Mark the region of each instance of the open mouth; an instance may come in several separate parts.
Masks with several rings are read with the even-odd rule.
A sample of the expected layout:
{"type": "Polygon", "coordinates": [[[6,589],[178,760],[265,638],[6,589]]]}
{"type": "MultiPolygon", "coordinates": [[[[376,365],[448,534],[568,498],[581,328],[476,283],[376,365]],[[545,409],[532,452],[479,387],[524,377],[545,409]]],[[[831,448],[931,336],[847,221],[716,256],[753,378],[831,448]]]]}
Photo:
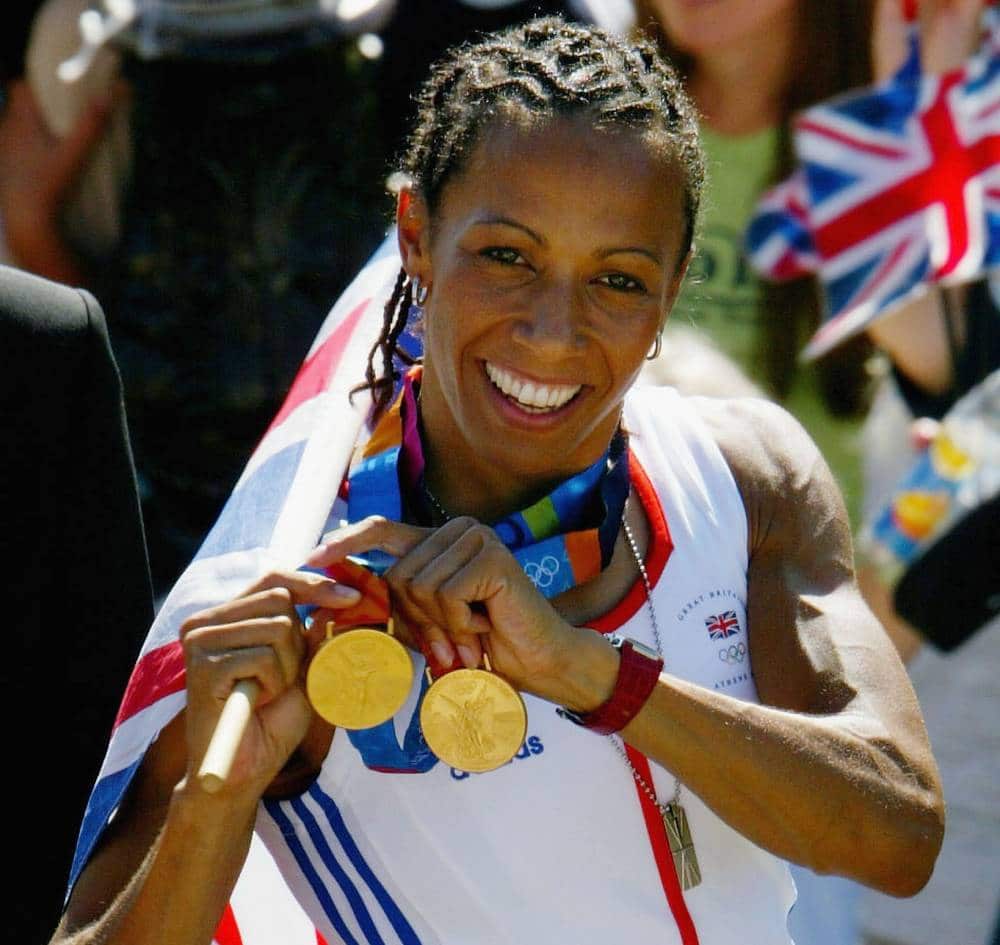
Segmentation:
{"type": "Polygon", "coordinates": [[[520,377],[487,361],[484,364],[486,373],[493,386],[509,401],[525,412],[532,414],[544,414],[553,413],[564,407],[576,397],[582,389],[582,385],[548,384],[520,377]]]}

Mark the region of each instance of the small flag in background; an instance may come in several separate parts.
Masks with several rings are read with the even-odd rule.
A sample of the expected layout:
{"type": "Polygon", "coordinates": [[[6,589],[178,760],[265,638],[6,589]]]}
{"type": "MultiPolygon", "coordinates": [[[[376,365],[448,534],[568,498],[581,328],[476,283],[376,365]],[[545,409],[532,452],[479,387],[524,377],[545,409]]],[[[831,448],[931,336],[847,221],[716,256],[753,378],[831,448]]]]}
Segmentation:
{"type": "Polygon", "coordinates": [[[805,110],[795,120],[793,134],[799,164],[793,176],[765,194],[746,232],[750,263],[764,278],[779,282],[814,272],[822,287],[826,311],[823,323],[802,353],[805,359],[818,357],[896,307],[925,292],[930,284],[954,284],[974,280],[1000,265],[1000,16],[993,9],[986,13],[986,38],[978,52],[960,69],[938,77],[921,73],[915,32],[907,62],[890,81],[869,89],[850,93],[805,110]]]}

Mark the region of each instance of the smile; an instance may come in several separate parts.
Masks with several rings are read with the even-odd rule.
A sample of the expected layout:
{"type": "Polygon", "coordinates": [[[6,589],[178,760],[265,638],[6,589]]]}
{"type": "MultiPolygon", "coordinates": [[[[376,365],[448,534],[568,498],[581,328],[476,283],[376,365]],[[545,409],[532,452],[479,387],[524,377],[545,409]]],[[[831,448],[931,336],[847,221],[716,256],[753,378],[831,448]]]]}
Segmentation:
{"type": "Polygon", "coordinates": [[[580,392],[583,385],[545,384],[516,375],[487,361],[484,363],[486,373],[492,383],[503,395],[522,409],[530,413],[546,413],[553,412],[564,406],[580,392]]]}

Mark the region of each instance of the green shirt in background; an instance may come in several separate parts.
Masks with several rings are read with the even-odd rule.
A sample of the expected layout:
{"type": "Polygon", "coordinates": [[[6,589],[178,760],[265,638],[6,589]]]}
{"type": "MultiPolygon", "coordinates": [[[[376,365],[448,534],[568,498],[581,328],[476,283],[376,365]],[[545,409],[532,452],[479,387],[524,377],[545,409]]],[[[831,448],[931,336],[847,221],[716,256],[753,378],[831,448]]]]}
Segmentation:
{"type": "MultiPolygon", "coordinates": [[[[708,178],[703,202],[696,255],[671,317],[672,324],[689,326],[729,357],[754,382],[767,389],[760,357],[762,319],[768,316],[759,309],[761,284],[750,267],[743,250],[744,231],[758,199],[768,184],[779,133],[773,128],[741,136],[725,136],[702,125],[701,134],[708,165],[708,178]]],[[[814,369],[803,363],[796,372],[792,387],[783,404],[805,427],[816,442],[836,476],[844,494],[852,524],[858,526],[862,491],[860,461],[859,420],[833,418],[823,403],[814,369]]]]}

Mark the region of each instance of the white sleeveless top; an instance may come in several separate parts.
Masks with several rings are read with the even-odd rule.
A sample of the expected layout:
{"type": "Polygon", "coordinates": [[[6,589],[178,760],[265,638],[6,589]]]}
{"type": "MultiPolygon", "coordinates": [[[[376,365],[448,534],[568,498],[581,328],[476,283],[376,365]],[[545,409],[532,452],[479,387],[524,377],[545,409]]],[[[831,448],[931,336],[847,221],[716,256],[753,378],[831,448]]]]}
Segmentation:
{"type": "MultiPolygon", "coordinates": [[[[647,826],[648,803],[612,742],[556,716],[554,705],[527,695],[528,735],[519,755],[497,771],[469,775],[439,763],[422,773],[390,773],[369,768],[345,731],[338,730],[317,782],[300,798],[263,804],[256,828],[296,897],[327,941],[376,945],[530,945],[537,943],[660,945],[789,945],[786,918],[795,896],[787,865],[729,828],[685,787],[681,793],[703,878],[701,884],[669,902],[664,885],[676,879],[661,872],[655,853],[669,861],[661,828],[647,826]]],[[[631,435],[633,484],[653,525],[647,563],[667,673],[749,702],[757,699],[747,644],[747,521],[741,496],[718,448],[688,402],[669,389],[647,388],[634,391],[626,401],[625,424],[631,435]]],[[[612,612],[591,625],[603,631],[614,630],[656,648],[641,583],[612,612]]],[[[401,746],[419,705],[423,659],[415,653],[415,690],[393,723],[401,746]]],[[[658,798],[669,800],[675,787],[671,773],[650,762],[658,798]]]]}

